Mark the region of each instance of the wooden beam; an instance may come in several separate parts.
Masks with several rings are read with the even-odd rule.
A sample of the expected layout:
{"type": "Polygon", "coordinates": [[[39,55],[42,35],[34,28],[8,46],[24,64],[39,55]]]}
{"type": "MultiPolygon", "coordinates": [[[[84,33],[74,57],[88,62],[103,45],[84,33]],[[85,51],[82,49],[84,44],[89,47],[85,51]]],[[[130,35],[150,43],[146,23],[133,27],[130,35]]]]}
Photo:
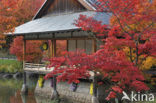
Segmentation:
{"type": "Polygon", "coordinates": [[[54,48],[54,58],[56,55],[56,40],[53,40],[54,48]]]}
{"type": "Polygon", "coordinates": [[[75,31],[64,32],[60,32],[56,33],[58,32],[52,33],[48,32],[50,33],[44,33],[40,34],[42,33],[33,34],[29,34],[25,35],[25,39],[28,40],[51,40],[54,39],[61,40],[65,39],[63,40],[72,39],[77,39],[75,38],[81,39],[90,38],[90,39],[95,37],[89,34],[91,32],[77,31],[79,30],[75,31]]]}
{"type": "Polygon", "coordinates": [[[46,0],[44,4],[42,6],[37,13],[33,18],[33,21],[35,19],[40,18],[47,13],[47,11],[49,7],[55,0],[46,0]]]}
{"type": "Polygon", "coordinates": [[[53,55],[53,43],[51,39],[50,44],[50,48],[49,46],[50,52],[50,57],[54,56],[53,55]]]}
{"type": "MultiPolygon", "coordinates": [[[[59,95],[57,89],[57,78],[56,80],[57,76],[55,76],[57,75],[53,76],[53,91],[54,91],[51,97],[51,99],[55,99],[54,98],[58,99],[59,95]]],[[[51,40],[52,47],[51,45],[52,49],[52,57],[55,57],[56,55],[56,40],[51,40]]]]}
{"type": "Polygon", "coordinates": [[[23,70],[25,68],[25,64],[26,56],[26,41],[27,40],[23,39],[23,70]]]}
{"type": "Polygon", "coordinates": [[[69,41],[67,39],[67,44],[66,51],[69,51],[69,47],[68,44],[69,46],[69,41]]]}
{"type": "MultiPolygon", "coordinates": [[[[27,94],[28,93],[28,89],[26,79],[26,72],[24,70],[23,77],[23,85],[21,91],[22,94],[27,94]]],[[[23,36],[23,71],[25,67],[26,53],[26,41],[23,36]]]]}
{"type": "Polygon", "coordinates": [[[57,90],[57,79],[55,78],[57,78],[56,74],[55,77],[54,75],[52,79],[54,80],[52,80],[53,84],[53,91],[51,97],[51,99],[58,99],[59,98],[59,94],[57,90]]]}
{"type": "Polygon", "coordinates": [[[92,48],[93,50],[92,51],[94,54],[97,50],[97,42],[95,38],[94,40],[91,41],[93,41],[92,48]]]}
{"type": "Polygon", "coordinates": [[[51,40],[51,56],[54,57],[56,56],[56,40],[51,40]]]}
{"type": "Polygon", "coordinates": [[[75,37],[71,38],[44,38],[40,39],[42,38],[36,39],[25,39],[28,40],[85,40],[83,39],[89,40],[94,38],[92,37],[75,37]]]}
{"type": "Polygon", "coordinates": [[[78,0],[87,10],[94,11],[96,10],[93,6],[86,1],[84,0],[78,0]]]}

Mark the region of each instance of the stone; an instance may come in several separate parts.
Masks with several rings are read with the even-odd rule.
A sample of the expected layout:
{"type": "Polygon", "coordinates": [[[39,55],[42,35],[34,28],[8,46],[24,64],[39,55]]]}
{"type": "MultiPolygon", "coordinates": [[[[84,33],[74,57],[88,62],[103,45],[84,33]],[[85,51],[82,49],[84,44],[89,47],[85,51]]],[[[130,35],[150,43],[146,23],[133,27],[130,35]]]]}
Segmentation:
{"type": "Polygon", "coordinates": [[[3,78],[7,78],[8,79],[13,77],[13,75],[11,74],[5,74],[4,73],[3,78]]]}
{"type": "Polygon", "coordinates": [[[92,97],[92,103],[99,103],[99,101],[97,97],[93,96],[92,97]]]}
{"type": "Polygon", "coordinates": [[[23,74],[19,72],[16,73],[12,76],[17,79],[18,78],[22,78],[23,76],[23,74]]]}
{"type": "Polygon", "coordinates": [[[4,75],[4,73],[0,73],[0,77],[3,77],[4,75]]]}

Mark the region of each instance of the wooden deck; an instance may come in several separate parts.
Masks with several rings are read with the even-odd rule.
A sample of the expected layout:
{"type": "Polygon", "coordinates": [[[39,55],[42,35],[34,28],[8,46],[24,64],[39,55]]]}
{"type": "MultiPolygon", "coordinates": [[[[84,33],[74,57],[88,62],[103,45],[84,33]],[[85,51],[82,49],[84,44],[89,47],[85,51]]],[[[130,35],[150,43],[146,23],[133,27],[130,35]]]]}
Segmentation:
{"type": "Polygon", "coordinates": [[[54,68],[47,68],[45,64],[39,64],[29,63],[25,63],[24,67],[24,71],[29,72],[40,74],[46,74],[51,72],[54,68]]]}
{"type": "MultiPolygon", "coordinates": [[[[35,73],[40,74],[47,74],[54,70],[54,67],[50,68],[47,68],[45,64],[39,64],[29,63],[25,63],[24,67],[24,71],[27,72],[35,73]]],[[[90,71],[89,73],[92,78],[94,76],[94,72],[90,71]]],[[[64,66],[60,67],[63,68],[63,67],[64,66]]]]}

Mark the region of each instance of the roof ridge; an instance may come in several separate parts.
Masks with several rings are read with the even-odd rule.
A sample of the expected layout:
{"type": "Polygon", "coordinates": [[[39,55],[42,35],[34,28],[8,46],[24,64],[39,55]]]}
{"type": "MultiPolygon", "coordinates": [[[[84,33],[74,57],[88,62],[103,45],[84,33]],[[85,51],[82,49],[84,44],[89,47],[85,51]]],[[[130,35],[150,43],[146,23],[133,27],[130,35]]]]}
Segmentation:
{"type": "MultiPolygon", "coordinates": [[[[49,5],[48,4],[49,2],[49,4],[55,1],[53,0],[45,0],[45,1],[41,7],[35,15],[32,20],[37,19],[39,15],[40,15],[43,10],[44,12],[44,8],[49,5]]],[[[87,9],[89,10],[93,9],[91,10],[95,10],[96,9],[92,6],[93,5],[89,3],[88,0],[76,0],[87,9]],[[90,8],[90,9],[86,7],[89,6],[90,8]]]]}
{"type": "Polygon", "coordinates": [[[46,17],[48,17],[55,16],[53,17],[66,15],[78,14],[88,12],[96,12],[94,11],[80,11],[76,12],[71,12],[59,14],[54,14],[43,16],[45,18],[46,17]]]}

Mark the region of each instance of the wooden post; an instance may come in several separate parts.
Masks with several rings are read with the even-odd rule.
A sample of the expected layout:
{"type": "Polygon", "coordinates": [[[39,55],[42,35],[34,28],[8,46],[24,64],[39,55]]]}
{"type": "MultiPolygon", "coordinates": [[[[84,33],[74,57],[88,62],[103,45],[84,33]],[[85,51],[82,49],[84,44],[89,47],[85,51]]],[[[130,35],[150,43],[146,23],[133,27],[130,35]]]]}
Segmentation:
{"type": "Polygon", "coordinates": [[[93,96],[95,96],[96,98],[97,94],[97,79],[95,75],[93,78],[93,96]]]}
{"type": "MultiPolygon", "coordinates": [[[[28,90],[28,88],[26,84],[26,72],[24,70],[23,75],[23,85],[21,91],[22,94],[27,94],[28,90]]],[[[25,67],[25,62],[26,48],[26,41],[27,40],[23,39],[23,71],[25,67]]]]}
{"type": "Polygon", "coordinates": [[[59,99],[59,95],[57,89],[57,81],[56,77],[58,76],[53,76],[52,80],[53,78],[53,90],[52,94],[51,99],[59,99]]]}
{"type": "MultiPolygon", "coordinates": [[[[58,76],[53,76],[53,90],[52,94],[51,99],[58,99],[59,97],[59,95],[57,89],[57,81],[56,77],[58,76]]],[[[52,45],[51,43],[52,53],[52,57],[55,57],[56,55],[56,40],[51,40],[52,45]]]]}
{"type": "Polygon", "coordinates": [[[25,67],[25,63],[26,53],[26,41],[27,40],[23,39],[23,71],[25,67]]]}
{"type": "Polygon", "coordinates": [[[55,57],[56,55],[56,40],[51,40],[51,51],[50,49],[51,53],[51,57],[55,57]]]}
{"type": "Polygon", "coordinates": [[[56,55],[56,40],[53,40],[53,57],[57,56],[56,55]]]}
{"type": "Polygon", "coordinates": [[[96,52],[97,48],[97,43],[95,38],[93,41],[92,49],[94,50],[92,50],[94,54],[96,52]]]}
{"type": "MultiPolygon", "coordinates": [[[[97,92],[97,77],[95,72],[94,71],[93,84],[93,103],[98,103],[97,92]]],[[[96,39],[93,39],[93,53],[95,53],[97,49],[97,43],[96,39]]]]}
{"type": "Polygon", "coordinates": [[[50,57],[53,57],[53,52],[52,54],[53,50],[53,41],[51,39],[49,50],[50,48],[50,57]]]}
{"type": "Polygon", "coordinates": [[[54,82],[53,86],[54,90],[58,89],[56,87],[56,80],[57,82],[56,77],[55,75],[53,78],[53,84],[54,82]]]}
{"type": "Polygon", "coordinates": [[[94,73],[93,82],[93,90],[92,103],[99,103],[99,101],[97,97],[97,78],[96,73],[94,73]]]}
{"type": "Polygon", "coordinates": [[[67,40],[67,44],[66,51],[69,51],[69,40],[67,40]]]}

